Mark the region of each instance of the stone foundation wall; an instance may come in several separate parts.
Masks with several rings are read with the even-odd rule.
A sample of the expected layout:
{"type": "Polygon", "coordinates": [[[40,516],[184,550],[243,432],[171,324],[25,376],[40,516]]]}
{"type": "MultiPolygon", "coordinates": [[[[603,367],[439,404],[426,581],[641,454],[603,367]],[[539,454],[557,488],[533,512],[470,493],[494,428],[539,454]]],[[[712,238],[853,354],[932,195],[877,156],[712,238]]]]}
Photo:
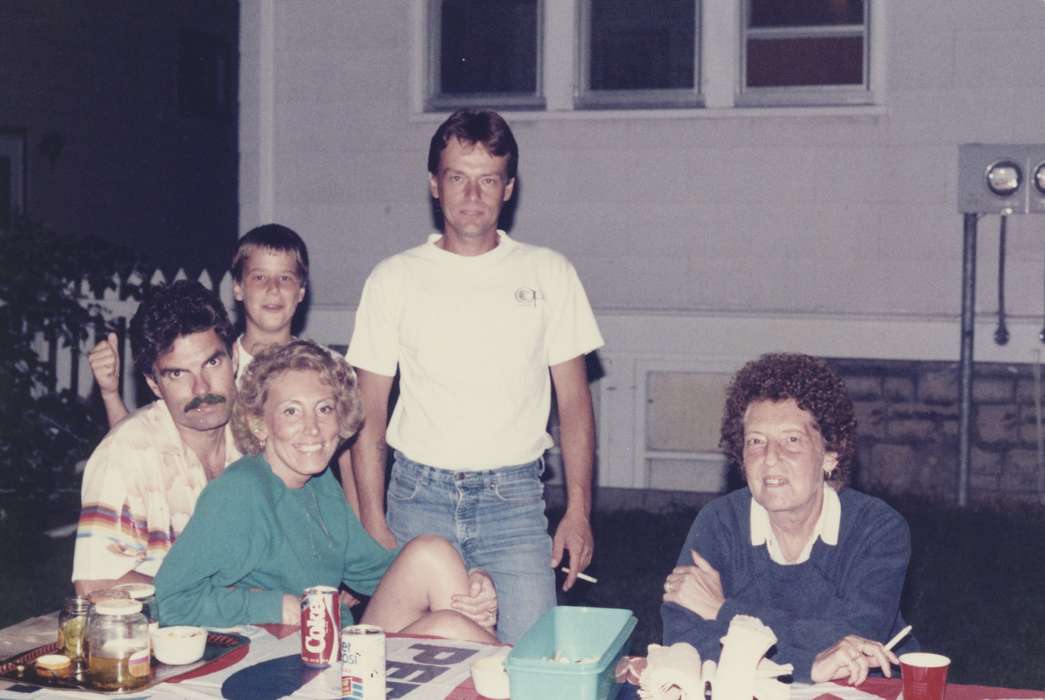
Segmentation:
{"type": "MultiPolygon", "coordinates": [[[[924,496],[937,501],[953,502],[957,499],[959,396],[958,363],[848,359],[837,359],[829,361],[845,380],[856,409],[858,424],[858,449],[853,482],[860,489],[924,496]]],[[[976,364],[974,369],[970,472],[968,478],[968,502],[976,504],[1045,503],[1045,468],[1039,462],[1037,401],[1042,402],[1042,389],[1031,364],[976,364]]]]}

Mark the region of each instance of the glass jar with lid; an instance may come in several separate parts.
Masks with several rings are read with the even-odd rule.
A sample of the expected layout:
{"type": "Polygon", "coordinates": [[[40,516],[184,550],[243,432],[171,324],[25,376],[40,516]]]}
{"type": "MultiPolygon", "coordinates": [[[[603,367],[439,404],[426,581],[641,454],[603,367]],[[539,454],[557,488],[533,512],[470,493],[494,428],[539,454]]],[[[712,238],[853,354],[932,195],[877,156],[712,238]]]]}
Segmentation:
{"type": "Polygon", "coordinates": [[[138,600],[105,600],[94,605],[87,627],[87,678],[91,687],[102,690],[130,690],[147,684],[151,676],[149,635],[148,621],[142,613],[142,604],[138,600]]]}
{"type": "Polygon", "coordinates": [[[90,601],[85,597],[66,597],[63,609],[59,614],[58,644],[60,652],[69,657],[73,664],[81,664],[84,659],[84,644],[90,601]]]}
{"type": "Polygon", "coordinates": [[[125,583],[114,586],[114,590],[120,591],[124,591],[129,595],[131,599],[141,602],[143,607],[142,611],[148,621],[149,621],[151,630],[158,629],[158,618],[155,597],[155,585],[147,583],[125,583]]]}
{"type": "Polygon", "coordinates": [[[109,600],[129,600],[130,596],[127,591],[119,590],[112,588],[97,589],[87,594],[87,598],[89,602],[89,607],[86,624],[84,632],[84,664],[86,661],[88,650],[88,641],[86,631],[91,625],[91,621],[97,604],[109,600]]]}

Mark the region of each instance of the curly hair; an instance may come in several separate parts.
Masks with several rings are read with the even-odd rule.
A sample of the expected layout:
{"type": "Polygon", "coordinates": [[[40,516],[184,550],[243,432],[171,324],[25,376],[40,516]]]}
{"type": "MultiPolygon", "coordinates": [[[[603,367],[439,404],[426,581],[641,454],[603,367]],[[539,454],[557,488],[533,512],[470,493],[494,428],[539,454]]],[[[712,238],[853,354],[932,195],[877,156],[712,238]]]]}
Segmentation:
{"type": "Polygon", "coordinates": [[[189,280],[179,280],[169,285],[154,287],[140,304],[129,325],[129,334],[134,364],[138,371],[152,378],[156,360],[159,355],[170,351],[177,338],[213,329],[221,340],[227,351],[231,353],[234,336],[233,328],[225,308],[217,295],[198,282],[189,280]]]}
{"type": "Polygon", "coordinates": [[[823,360],[802,354],[786,353],[768,353],[747,364],[736,373],[729,386],[721,425],[720,444],[730,461],[743,469],[744,417],[749,404],[762,400],[778,401],[790,399],[795,400],[799,408],[812,414],[824,442],[825,451],[837,453],[839,463],[827,478],[837,486],[848,484],[849,470],[855,451],[856,422],[853,406],[842,380],[823,360]]]}
{"type": "Polygon", "coordinates": [[[264,445],[253,430],[262,419],[269,390],[275,381],[289,370],[312,371],[318,373],[322,383],[334,389],[340,437],[344,439],[354,435],[362,423],[363,409],[358,393],[355,371],[344,360],[311,340],[294,340],[287,344],[268,347],[256,356],[240,379],[240,383],[230,422],[236,445],[243,454],[255,455],[264,451],[264,445]]]}

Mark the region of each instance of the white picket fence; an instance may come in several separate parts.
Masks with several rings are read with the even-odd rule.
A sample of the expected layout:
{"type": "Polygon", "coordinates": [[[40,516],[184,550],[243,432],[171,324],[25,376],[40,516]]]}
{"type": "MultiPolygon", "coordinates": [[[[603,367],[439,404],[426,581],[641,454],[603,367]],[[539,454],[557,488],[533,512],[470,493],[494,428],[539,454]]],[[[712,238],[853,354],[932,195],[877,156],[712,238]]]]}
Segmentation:
{"type": "MultiPolygon", "coordinates": [[[[160,269],[150,274],[136,270],[124,278],[114,275],[112,285],[100,296],[95,296],[84,281],[81,296],[87,303],[94,302],[103,307],[106,327],[88,329],[87,339],[79,347],[71,348],[59,343],[51,343],[41,336],[36,341],[40,356],[51,361],[55,375],[55,390],[73,389],[83,399],[89,398],[94,386],[94,380],[88,363],[87,354],[108,331],[116,331],[119,337],[119,349],[121,360],[121,392],[125,403],[132,410],[137,407],[134,370],[127,332],[128,322],[137,310],[139,301],[127,297],[125,289],[146,283],[152,287],[191,277],[182,269],[169,278],[160,269]]],[[[196,279],[208,289],[217,289],[222,301],[231,314],[234,308],[232,277],[227,273],[216,283],[205,269],[196,279]]]]}

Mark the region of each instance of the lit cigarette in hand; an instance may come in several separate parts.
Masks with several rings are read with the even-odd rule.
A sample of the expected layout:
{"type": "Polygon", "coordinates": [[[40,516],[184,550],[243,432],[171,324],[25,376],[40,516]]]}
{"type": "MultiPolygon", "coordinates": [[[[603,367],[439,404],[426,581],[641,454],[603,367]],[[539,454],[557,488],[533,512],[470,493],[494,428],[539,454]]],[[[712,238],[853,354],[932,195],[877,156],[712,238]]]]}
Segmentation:
{"type": "Polygon", "coordinates": [[[889,651],[902,640],[903,640],[912,629],[912,625],[908,625],[900,631],[884,645],[884,650],[889,651]]]}
{"type": "MultiPolygon", "coordinates": [[[[577,578],[584,581],[591,583],[596,583],[599,581],[594,577],[590,576],[582,572],[577,574],[577,578]]],[[[569,574],[572,571],[567,567],[563,566],[561,569],[562,572],[569,574]]]]}

